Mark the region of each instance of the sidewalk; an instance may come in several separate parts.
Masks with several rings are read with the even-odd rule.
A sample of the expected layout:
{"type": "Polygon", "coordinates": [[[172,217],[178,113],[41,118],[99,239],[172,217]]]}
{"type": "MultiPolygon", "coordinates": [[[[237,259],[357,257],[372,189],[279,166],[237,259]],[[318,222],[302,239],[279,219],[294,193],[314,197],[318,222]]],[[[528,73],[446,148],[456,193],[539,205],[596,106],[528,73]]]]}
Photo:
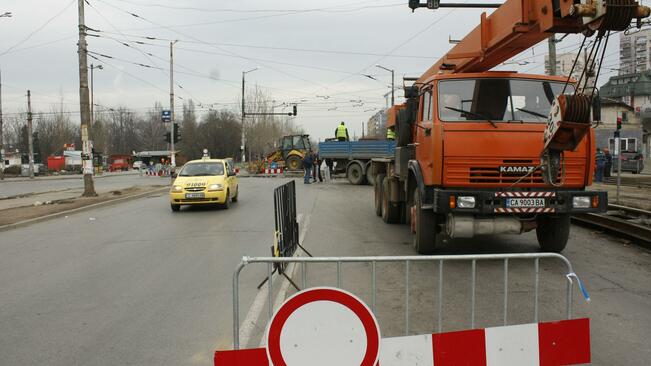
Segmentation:
{"type": "Polygon", "coordinates": [[[148,185],[133,186],[119,189],[98,189],[96,197],[81,197],[84,188],[75,188],[34,194],[27,197],[0,200],[0,231],[11,229],[19,225],[25,225],[55,217],[68,213],[94,207],[101,204],[108,204],[139,197],[157,192],[163,192],[168,189],[168,185],[153,184],[148,185]]]}
{"type": "MultiPolygon", "coordinates": [[[[78,174],[71,174],[69,175],[61,175],[39,176],[35,176],[33,180],[28,177],[5,177],[4,181],[9,182],[34,181],[35,180],[51,180],[74,179],[82,180],[84,175],[78,174]]],[[[100,175],[94,175],[93,179],[133,175],[139,175],[139,172],[136,170],[131,170],[126,172],[105,172],[100,175]]],[[[0,181],[1,184],[3,181],[0,181]]]]}

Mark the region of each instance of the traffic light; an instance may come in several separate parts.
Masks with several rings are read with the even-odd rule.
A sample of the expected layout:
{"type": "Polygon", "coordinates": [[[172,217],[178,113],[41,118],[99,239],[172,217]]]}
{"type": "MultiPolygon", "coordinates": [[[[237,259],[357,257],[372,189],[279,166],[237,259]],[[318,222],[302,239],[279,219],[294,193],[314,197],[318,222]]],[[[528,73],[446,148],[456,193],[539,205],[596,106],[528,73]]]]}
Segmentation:
{"type": "Polygon", "coordinates": [[[181,141],[181,132],[178,124],[176,123],[174,123],[174,139],[175,143],[181,141]]]}
{"type": "Polygon", "coordinates": [[[170,143],[171,143],[171,134],[170,132],[166,132],[164,136],[165,140],[165,142],[170,143]]]}
{"type": "Polygon", "coordinates": [[[616,124],[616,128],[617,130],[621,130],[622,128],[622,117],[617,117],[616,124]]]}

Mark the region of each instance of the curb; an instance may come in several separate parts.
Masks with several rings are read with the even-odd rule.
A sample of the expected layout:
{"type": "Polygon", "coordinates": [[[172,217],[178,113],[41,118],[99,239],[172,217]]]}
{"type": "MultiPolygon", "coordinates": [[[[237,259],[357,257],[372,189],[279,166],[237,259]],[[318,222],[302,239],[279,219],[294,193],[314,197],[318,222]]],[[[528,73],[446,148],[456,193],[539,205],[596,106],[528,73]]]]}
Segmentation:
{"type": "MultiPolygon", "coordinates": [[[[37,181],[60,180],[67,180],[78,179],[83,180],[83,175],[63,175],[59,176],[48,176],[36,177],[33,179],[21,177],[14,177],[10,178],[5,176],[5,179],[0,181],[0,182],[20,182],[37,181]]],[[[105,175],[101,175],[93,176],[93,179],[97,179],[117,177],[130,176],[138,176],[139,174],[132,173],[134,174],[127,174],[105,175]]]]}
{"type": "Polygon", "coordinates": [[[168,190],[170,187],[161,187],[151,191],[125,196],[110,200],[89,205],[47,215],[25,220],[15,223],[0,226],[0,232],[14,229],[30,225],[36,223],[41,222],[75,213],[86,211],[98,207],[107,206],[118,203],[121,201],[129,199],[137,199],[161,191],[168,190]]]}

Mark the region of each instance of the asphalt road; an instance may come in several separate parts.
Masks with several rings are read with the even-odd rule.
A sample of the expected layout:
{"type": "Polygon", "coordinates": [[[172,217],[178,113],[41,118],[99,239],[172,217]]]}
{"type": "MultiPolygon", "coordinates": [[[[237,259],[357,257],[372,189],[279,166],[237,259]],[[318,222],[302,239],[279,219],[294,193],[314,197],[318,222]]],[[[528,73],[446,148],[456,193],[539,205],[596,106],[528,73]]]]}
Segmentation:
{"type": "MultiPolygon", "coordinates": [[[[68,176],[58,179],[54,177],[37,177],[33,180],[27,179],[6,179],[0,182],[0,198],[13,196],[23,194],[32,194],[53,191],[60,191],[64,190],[77,191],[83,191],[84,184],[82,175],[76,176],[68,176]]],[[[105,173],[101,176],[95,178],[94,181],[96,190],[103,192],[141,185],[168,184],[170,180],[169,178],[149,177],[145,176],[141,177],[138,173],[132,172],[126,173],[105,173]]]]}
{"type": "MultiPolygon", "coordinates": [[[[275,179],[241,179],[240,200],[228,210],[193,209],[172,213],[165,195],[147,198],[78,214],[2,233],[0,254],[0,365],[210,365],[215,348],[229,348],[232,342],[231,284],[233,271],[242,255],[267,255],[273,238],[273,188],[283,182],[275,179]]],[[[252,270],[243,275],[243,305],[249,303],[264,272],[252,270]]],[[[300,206],[304,212],[312,194],[307,193],[300,206]]]]}
{"type": "MultiPolygon", "coordinates": [[[[146,198],[2,233],[0,254],[0,365],[210,365],[213,350],[231,347],[231,281],[233,269],[242,255],[268,255],[273,227],[272,189],[284,180],[241,178],[241,199],[228,210],[186,210],[172,215],[164,196],[146,198]]],[[[586,303],[575,293],[575,317],[591,317],[593,365],[647,365],[651,355],[647,334],[651,328],[651,252],[612,237],[575,226],[566,253],[590,292],[593,301],[586,303]]],[[[299,214],[306,234],[303,244],[315,255],[413,255],[406,226],[383,224],[372,209],[372,188],[339,183],[306,186],[297,181],[299,214]]],[[[403,268],[378,267],[378,316],[383,335],[394,336],[403,332],[403,268]]],[[[461,265],[446,267],[443,330],[467,329],[469,269],[461,265]]],[[[414,287],[410,304],[412,332],[432,331],[437,320],[433,318],[435,266],[413,266],[410,275],[414,287]]],[[[501,266],[478,266],[477,326],[491,326],[501,322],[501,266]]],[[[441,253],[537,252],[536,236],[531,233],[521,236],[501,236],[450,243],[441,248],[441,253]]],[[[513,298],[508,313],[510,323],[531,322],[530,263],[511,263],[509,278],[513,298]]],[[[562,319],[563,287],[555,288],[551,283],[564,280],[557,264],[541,264],[541,273],[550,283],[541,282],[541,320],[562,319]]],[[[354,291],[368,301],[368,267],[351,265],[342,267],[343,287],[354,291]]],[[[241,280],[242,319],[256,296],[255,287],[266,273],[265,269],[252,266],[245,271],[241,280]]],[[[334,268],[308,267],[308,285],[335,285],[334,268]]],[[[250,339],[248,345],[257,345],[258,339],[250,339]]]]}

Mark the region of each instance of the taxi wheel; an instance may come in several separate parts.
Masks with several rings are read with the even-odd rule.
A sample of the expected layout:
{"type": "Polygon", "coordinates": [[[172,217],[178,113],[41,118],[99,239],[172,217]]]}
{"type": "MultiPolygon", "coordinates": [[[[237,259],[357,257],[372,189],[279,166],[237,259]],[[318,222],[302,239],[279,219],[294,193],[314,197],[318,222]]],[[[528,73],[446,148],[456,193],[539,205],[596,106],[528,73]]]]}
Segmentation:
{"type": "Polygon", "coordinates": [[[226,197],[225,201],[222,206],[225,209],[229,209],[230,207],[231,198],[230,197],[230,193],[227,189],[226,193],[226,197]]]}
{"type": "Polygon", "coordinates": [[[232,198],[232,202],[237,202],[238,200],[239,191],[239,187],[236,187],[236,193],[234,197],[232,198]]]}
{"type": "Polygon", "coordinates": [[[180,211],[180,205],[176,204],[171,204],[171,209],[173,212],[177,212],[180,211]]]}

